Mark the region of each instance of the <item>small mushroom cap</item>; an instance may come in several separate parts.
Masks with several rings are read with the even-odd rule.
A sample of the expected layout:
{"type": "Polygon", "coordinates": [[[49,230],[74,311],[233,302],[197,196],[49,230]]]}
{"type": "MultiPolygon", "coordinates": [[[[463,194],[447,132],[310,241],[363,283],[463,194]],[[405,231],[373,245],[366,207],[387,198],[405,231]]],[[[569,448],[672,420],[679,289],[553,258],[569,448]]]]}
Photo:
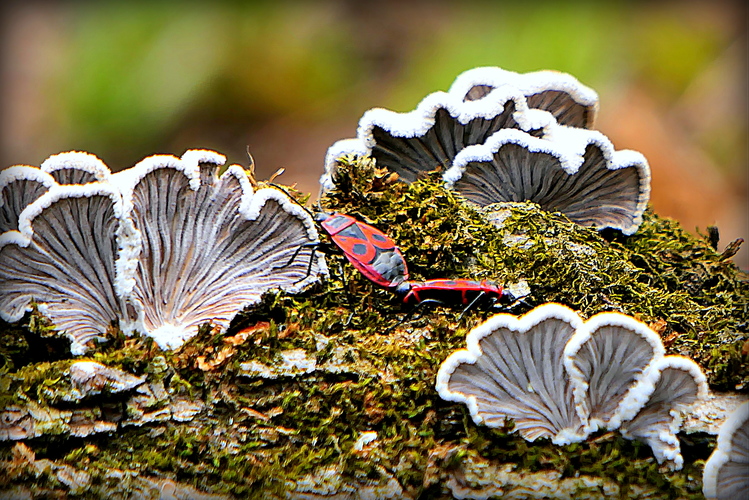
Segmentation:
{"type": "Polygon", "coordinates": [[[724,500],[737,500],[744,497],[749,488],[749,401],[746,401],[735,410],[721,426],[718,437],[717,446],[705,464],[703,476],[703,492],[706,498],[724,500]]]}
{"type": "Polygon", "coordinates": [[[464,72],[457,77],[450,88],[449,92],[466,100],[480,100],[499,87],[508,86],[518,89],[526,98],[529,107],[550,111],[559,123],[571,126],[589,128],[593,126],[598,108],[598,95],[594,90],[584,85],[571,75],[557,71],[545,70],[521,74],[495,67],[477,67],[464,72]]]}
{"type": "Polygon", "coordinates": [[[536,202],[545,210],[562,212],[576,223],[601,229],[607,227],[619,229],[625,234],[633,234],[640,225],[650,194],[650,169],[642,154],[630,150],[617,151],[606,137],[598,132],[549,124],[544,128],[545,134],[541,139],[519,130],[511,129],[498,131],[483,144],[467,147],[456,156],[452,166],[443,176],[448,185],[473,202],[483,206],[501,202],[536,202]]]}
{"type": "Polygon", "coordinates": [[[41,170],[48,173],[60,184],[84,184],[92,182],[105,182],[109,181],[111,174],[110,170],[99,158],[92,154],[84,152],[71,151],[51,156],[42,163],[41,170]]]}
{"type": "Polygon", "coordinates": [[[0,171],[0,234],[7,231],[19,229],[19,217],[22,211],[56,184],[52,176],[35,167],[23,165],[16,165],[0,171]]]}
{"type": "Polygon", "coordinates": [[[122,218],[122,206],[119,193],[113,186],[103,183],[91,183],[84,185],[52,186],[49,191],[23,210],[19,218],[19,231],[10,231],[0,235],[0,258],[4,264],[0,269],[0,316],[7,321],[18,321],[36,303],[41,311],[72,341],[71,350],[72,354],[83,354],[90,340],[102,340],[108,328],[118,322],[126,332],[132,319],[129,315],[127,304],[117,290],[118,233],[123,240],[134,236],[122,218]]]}
{"type": "Polygon", "coordinates": [[[562,359],[565,346],[582,321],[573,310],[558,304],[546,304],[536,308],[520,318],[507,314],[496,315],[471,331],[467,337],[467,348],[456,351],[445,360],[438,371],[436,389],[444,400],[466,403],[474,422],[493,427],[501,426],[505,419],[513,419],[517,430],[525,439],[532,441],[540,437],[550,437],[554,443],[561,444],[583,440],[585,436],[582,429],[584,424],[575,410],[572,385],[565,373],[562,359]]]}
{"type": "Polygon", "coordinates": [[[624,314],[609,312],[597,314],[586,321],[570,340],[564,351],[564,364],[573,382],[578,412],[583,419],[588,419],[589,433],[601,428],[612,430],[618,428],[625,408],[636,414],[645,402],[645,398],[636,398],[631,395],[650,367],[665,355],[660,337],[646,325],[624,314]]]}
{"type": "MultiPolygon", "coordinates": [[[[632,390],[627,399],[635,402],[628,413],[625,409],[620,431],[623,436],[630,439],[639,439],[648,442],[659,464],[668,461],[669,467],[677,470],[682,468],[683,461],[677,436],[682,420],[682,414],[700,401],[706,398],[708,390],[705,376],[700,367],[694,361],[682,356],[670,355],[655,361],[637,387],[632,390]],[[640,406],[635,413],[633,408],[640,406]]],[[[629,402],[624,402],[626,408],[629,402]]]]}

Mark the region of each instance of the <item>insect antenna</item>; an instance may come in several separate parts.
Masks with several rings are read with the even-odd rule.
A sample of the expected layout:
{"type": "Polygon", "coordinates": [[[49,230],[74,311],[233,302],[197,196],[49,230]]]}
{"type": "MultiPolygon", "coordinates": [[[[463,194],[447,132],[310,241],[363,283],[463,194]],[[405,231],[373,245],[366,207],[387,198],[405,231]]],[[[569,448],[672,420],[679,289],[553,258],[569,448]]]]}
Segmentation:
{"type": "Polygon", "coordinates": [[[269,178],[267,182],[275,187],[280,187],[275,184],[274,185],[274,180],[285,172],[285,167],[281,167],[275,171],[269,178]]]}

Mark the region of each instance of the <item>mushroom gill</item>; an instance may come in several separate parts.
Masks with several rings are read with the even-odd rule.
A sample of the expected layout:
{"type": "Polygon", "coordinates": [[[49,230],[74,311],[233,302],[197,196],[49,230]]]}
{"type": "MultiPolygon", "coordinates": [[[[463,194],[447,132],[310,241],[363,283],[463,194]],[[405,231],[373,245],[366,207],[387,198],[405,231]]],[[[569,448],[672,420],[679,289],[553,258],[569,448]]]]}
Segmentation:
{"type": "Polygon", "coordinates": [[[124,218],[120,194],[112,185],[103,183],[93,183],[84,185],[54,186],[20,213],[19,231],[8,231],[0,235],[0,259],[4,264],[0,269],[0,317],[7,321],[18,321],[36,304],[39,310],[53,322],[56,328],[71,340],[71,353],[80,355],[89,348],[91,342],[104,340],[108,329],[117,325],[127,333],[132,332],[135,319],[120,286],[125,278],[119,270],[123,251],[138,245],[137,236],[128,220],[124,218]]]}
{"type": "Polygon", "coordinates": [[[437,391],[444,400],[466,403],[475,423],[495,427],[503,425],[505,419],[514,419],[517,431],[530,442],[541,437],[551,438],[555,444],[564,444],[585,439],[583,431],[584,423],[576,412],[573,402],[573,386],[564,372],[563,357],[565,345],[582,322],[573,310],[557,304],[549,304],[533,310],[519,319],[509,314],[497,314],[469,333],[466,339],[467,348],[452,353],[441,365],[436,380],[437,391]]]}
{"type": "Polygon", "coordinates": [[[620,429],[625,438],[643,440],[650,445],[657,461],[678,470],[683,463],[676,434],[681,426],[681,413],[706,397],[707,389],[704,375],[695,363],[679,356],[666,356],[659,336],[645,325],[621,313],[601,313],[584,321],[572,310],[559,304],[550,303],[539,306],[520,318],[507,314],[496,315],[472,330],[466,338],[467,348],[452,353],[441,365],[436,380],[436,389],[444,400],[466,403],[475,423],[495,427],[503,424],[505,418],[514,420],[516,430],[529,442],[544,436],[557,445],[583,441],[594,431],[620,429]]]}
{"type": "Polygon", "coordinates": [[[35,167],[23,165],[16,165],[0,171],[0,234],[10,230],[19,230],[19,217],[22,211],[56,184],[52,176],[35,167]]]}
{"type": "Polygon", "coordinates": [[[142,236],[142,247],[138,257],[132,296],[142,313],[144,331],[164,349],[175,349],[196,334],[200,325],[209,322],[223,330],[240,309],[258,301],[263,293],[272,289],[282,289],[292,293],[299,292],[325,272],[325,263],[310,245],[318,240],[312,217],[279,190],[270,187],[254,191],[244,170],[238,166],[230,166],[220,178],[217,173],[224,159],[215,153],[192,150],[180,159],[168,156],[151,156],[131,169],[115,175],[124,187],[127,213],[142,236]]]}

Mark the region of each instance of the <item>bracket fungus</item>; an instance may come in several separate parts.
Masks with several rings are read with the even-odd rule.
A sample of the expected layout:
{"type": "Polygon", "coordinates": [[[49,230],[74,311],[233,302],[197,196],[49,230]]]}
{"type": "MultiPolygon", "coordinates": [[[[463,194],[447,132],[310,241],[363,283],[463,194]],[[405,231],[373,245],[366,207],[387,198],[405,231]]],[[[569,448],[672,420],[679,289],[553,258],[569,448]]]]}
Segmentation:
{"type": "Polygon", "coordinates": [[[598,95],[569,75],[551,71],[542,71],[523,75],[489,67],[470,70],[457,77],[449,92],[430,93],[412,112],[398,113],[380,108],[368,110],[360,120],[356,138],[337,141],[327,151],[325,172],[320,180],[322,193],[334,189],[337,159],[346,155],[371,156],[379,167],[395,172],[403,182],[414,182],[425,172],[442,171],[446,184],[469,200],[482,206],[503,202],[535,202],[544,210],[562,212],[578,224],[599,229],[610,227],[631,235],[639,228],[650,196],[650,169],[641,153],[628,150],[616,151],[612,143],[601,133],[591,129],[597,109],[598,95]]]}
{"type": "Polygon", "coordinates": [[[731,500],[741,498],[749,491],[749,426],[749,400],[742,404],[728,417],[719,430],[717,446],[705,464],[703,476],[703,493],[707,499],[731,500]]]}
{"type": "Polygon", "coordinates": [[[230,166],[220,178],[217,172],[224,158],[212,152],[192,150],[179,159],[168,156],[150,156],[131,169],[115,174],[122,186],[128,214],[142,235],[141,249],[138,255],[132,297],[142,314],[143,328],[164,349],[176,348],[196,334],[200,325],[209,321],[223,330],[239,310],[258,301],[263,292],[279,287],[290,293],[297,293],[316,280],[326,269],[321,256],[309,244],[318,241],[315,225],[308,213],[275,187],[254,191],[244,169],[236,165],[230,166]]]}
{"type": "Polygon", "coordinates": [[[525,97],[530,108],[549,111],[560,124],[577,127],[592,128],[598,109],[598,95],[594,90],[584,85],[571,75],[557,71],[545,70],[521,74],[496,67],[477,67],[461,73],[455,80],[448,91],[465,100],[475,101],[483,98],[498,88],[507,86],[518,89],[525,97]]]}
{"type": "Polygon", "coordinates": [[[79,172],[94,174],[99,181],[69,185],[54,185],[20,213],[18,228],[0,234],[0,256],[6,265],[0,270],[0,317],[11,322],[20,320],[35,305],[72,341],[71,353],[84,354],[92,340],[104,340],[110,327],[118,325],[127,335],[137,331],[153,337],[162,349],[175,349],[198,332],[199,325],[209,322],[224,330],[239,310],[258,301],[263,293],[275,288],[296,294],[328,272],[322,256],[315,254],[311,245],[318,241],[315,225],[308,213],[276,188],[254,190],[243,168],[233,165],[220,178],[217,173],[225,157],[210,151],[190,150],[181,158],[163,155],[148,157],[132,168],[110,175],[95,157],[82,153],[64,153],[44,162],[50,172],[70,171],[65,182],[84,181],[79,172]]]}
{"type": "Polygon", "coordinates": [[[663,357],[665,351],[659,336],[645,325],[628,316],[617,313],[601,313],[591,318],[580,328],[566,346],[563,361],[574,387],[578,413],[586,422],[590,432],[595,431],[599,428],[614,429],[618,427],[624,412],[640,402],[632,397],[635,393],[633,389],[655,362],[663,357]],[[635,399],[631,404],[627,399],[635,399]]]}
{"type": "Polygon", "coordinates": [[[601,313],[584,321],[572,310],[562,305],[550,303],[539,306],[520,318],[507,314],[496,315],[472,330],[466,338],[467,348],[452,353],[441,365],[436,380],[436,389],[443,399],[466,404],[475,423],[495,427],[503,425],[505,418],[514,420],[516,430],[529,442],[545,436],[556,445],[582,441],[598,429],[615,430],[621,427],[624,437],[646,441],[652,448],[657,461],[673,469],[680,469],[683,463],[676,434],[681,423],[680,413],[707,396],[707,387],[704,374],[694,362],[680,356],[663,356],[664,348],[657,334],[640,322],[620,313],[601,313]]]}
{"type": "Polygon", "coordinates": [[[56,185],[20,213],[18,231],[8,231],[0,235],[0,257],[4,264],[0,270],[0,317],[9,322],[19,321],[36,303],[40,312],[49,318],[71,341],[71,353],[82,354],[90,341],[101,340],[113,323],[118,323],[123,332],[132,333],[135,318],[123,295],[122,257],[137,250],[136,234],[128,220],[124,217],[121,198],[118,190],[110,184],[92,183],[84,185],[56,185]]]}
{"type": "Polygon", "coordinates": [[[659,464],[666,461],[678,470],[683,466],[683,460],[677,435],[683,420],[683,415],[697,403],[707,398],[708,388],[705,376],[700,367],[692,360],[683,356],[672,355],[656,360],[635,390],[627,396],[622,417],[624,421],[619,429],[624,438],[645,441],[651,448],[659,464]]]}
{"type": "Polygon", "coordinates": [[[530,441],[543,437],[551,438],[556,445],[584,440],[585,436],[582,432],[583,424],[572,403],[573,386],[564,373],[563,356],[565,346],[582,321],[572,310],[558,304],[550,304],[542,308],[537,308],[519,319],[509,314],[497,314],[470,332],[466,338],[467,348],[453,353],[441,364],[435,384],[439,395],[445,400],[466,403],[475,423],[495,427],[503,425],[505,418],[515,420],[515,427],[523,437],[530,441]]]}
{"type": "Polygon", "coordinates": [[[460,193],[468,200],[482,206],[503,202],[535,202],[544,210],[562,212],[573,222],[598,229],[609,227],[621,230],[625,234],[633,234],[640,225],[650,195],[650,172],[646,159],[639,153],[630,150],[616,151],[610,141],[600,132],[551,124],[542,139],[518,130],[508,129],[497,132],[483,144],[465,148],[456,156],[452,167],[442,175],[448,186],[460,193]]]}
{"type": "Polygon", "coordinates": [[[495,92],[480,101],[465,101],[454,95],[444,92],[435,92],[425,97],[412,112],[400,113],[382,108],[369,109],[360,119],[356,139],[345,139],[334,144],[327,154],[326,171],[321,180],[324,191],[334,187],[335,159],[345,154],[369,154],[375,159],[379,167],[387,168],[398,174],[403,181],[414,182],[420,174],[437,169],[446,169],[450,167],[455,156],[466,146],[482,143],[496,131],[506,128],[520,128],[527,131],[540,130],[554,119],[550,114],[529,109],[523,96],[518,90],[507,87],[504,93],[495,92]]]}

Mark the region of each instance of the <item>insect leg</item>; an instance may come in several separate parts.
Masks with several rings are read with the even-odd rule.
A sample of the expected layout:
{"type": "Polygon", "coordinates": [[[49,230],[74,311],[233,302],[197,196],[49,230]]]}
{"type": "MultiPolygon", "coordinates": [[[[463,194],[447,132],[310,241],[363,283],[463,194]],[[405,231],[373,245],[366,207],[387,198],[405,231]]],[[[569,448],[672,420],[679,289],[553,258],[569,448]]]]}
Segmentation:
{"type": "Polygon", "coordinates": [[[459,324],[465,313],[471,309],[478,301],[486,295],[485,291],[481,291],[463,310],[459,316],[458,319],[459,324]]]}
{"type": "MultiPolygon", "coordinates": [[[[311,247],[315,249],[320,246],[320,242],[314,242],[310,243],[306,243],[298,246],[289,261],[283,265],[276,268],[281,268],[288,267],[297,257],[302,249],[311,247]]],[[[310,259],[311,261],[314,254],[314,249],[311,255],[310,259]]],[[[310,266],[311,269],[311,263],[310,266]]]]}
{"type": "Polygon", "coordinates": [[[521,304],[531,309],[534,307],[523,299],[526,297],[515,298],[509,305],[503,305],[496,303],[492,308],[498,311],[503,312],[510,312],[514,309],[520,304],[521,304]]]}
{"type": "Polygon", "coordinates": [[[306,279],[311,273],[312,267],[314,262],[314,258],[316,251],[320,244],[320,242],[314,242],[312,243],[308,243],[298,246],[292,256],[287,263],[282,266],[279,266],[275,268],[284,268],[289,266],[298,256],[302,248],[312,248],[310,255],[309,263],[304,277],[296,281],[295,284],[300,282],[306,279]]]}

